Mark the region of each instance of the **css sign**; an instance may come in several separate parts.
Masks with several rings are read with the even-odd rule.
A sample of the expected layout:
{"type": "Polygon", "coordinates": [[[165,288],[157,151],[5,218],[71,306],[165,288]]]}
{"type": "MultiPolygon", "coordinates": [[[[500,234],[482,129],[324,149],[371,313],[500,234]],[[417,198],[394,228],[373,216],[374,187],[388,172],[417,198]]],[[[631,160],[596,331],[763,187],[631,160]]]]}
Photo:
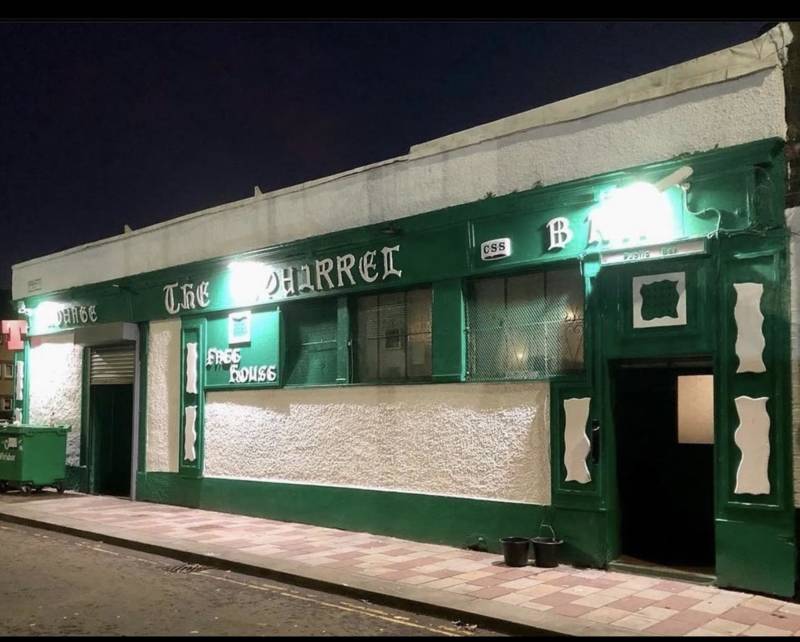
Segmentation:
{"type": "Polygon", "coordinates": [[[481,260],[486,261],[494,260],[510,256],[511,254],[511,242],[509,238],[503,238],[499,239],[495,239],[483,242],[480,247],[481,253],[481,260]]]}

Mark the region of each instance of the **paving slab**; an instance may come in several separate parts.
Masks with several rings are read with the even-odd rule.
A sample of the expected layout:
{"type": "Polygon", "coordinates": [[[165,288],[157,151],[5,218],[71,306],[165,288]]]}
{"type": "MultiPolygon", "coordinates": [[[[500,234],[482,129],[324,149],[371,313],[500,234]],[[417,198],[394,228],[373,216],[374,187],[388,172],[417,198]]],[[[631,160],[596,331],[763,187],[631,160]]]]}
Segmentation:
{"type": "Polygon", "coordinates": [[[190,508],[176,507],[68,492],[63,495],[45,493],[28,497],[14,494],[0,495],[0,519],[54,530],[215,567],[255,574],[416,610],[470,618],[490,627],[511,627],[521,631],[575,636],[750,635],[773,631],[800,636],[800,606],[792,602],[684,582],[561,565],[557,569],[505,567],[501,555],[456,549],[448,546],[413,542],[396,538],[190,508]]]}

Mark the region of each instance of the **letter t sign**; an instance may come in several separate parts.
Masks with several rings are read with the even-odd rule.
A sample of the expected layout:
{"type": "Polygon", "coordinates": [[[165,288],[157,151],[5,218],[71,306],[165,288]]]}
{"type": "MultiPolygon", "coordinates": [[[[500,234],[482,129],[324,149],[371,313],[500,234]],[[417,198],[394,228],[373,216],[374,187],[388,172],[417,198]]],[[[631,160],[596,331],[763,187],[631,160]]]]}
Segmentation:
{"type": "Polygon", "coordinates": [[[27,334],[28,328],[27,321],[23,320],[4,320],[0,322],[0,330],[3,335],[6,335],[7,346],[8,350],[17,351],[24,349],[22,338],[23,334],[27,334]]]}

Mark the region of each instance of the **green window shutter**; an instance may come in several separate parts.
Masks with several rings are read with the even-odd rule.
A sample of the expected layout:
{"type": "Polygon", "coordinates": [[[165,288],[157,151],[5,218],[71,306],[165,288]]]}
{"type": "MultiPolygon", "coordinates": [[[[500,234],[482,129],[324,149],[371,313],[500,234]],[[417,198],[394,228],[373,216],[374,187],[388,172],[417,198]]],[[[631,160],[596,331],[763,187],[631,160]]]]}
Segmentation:
{"type": "Polygon", "coordinates": [[[335,384],[337,377],[337,331],[338,315],[337,298],[331,297],[317,300],[298,302],[286,306],[286,343],[287,347],[286,360],[286,385],[312,385],[335,384]]]}

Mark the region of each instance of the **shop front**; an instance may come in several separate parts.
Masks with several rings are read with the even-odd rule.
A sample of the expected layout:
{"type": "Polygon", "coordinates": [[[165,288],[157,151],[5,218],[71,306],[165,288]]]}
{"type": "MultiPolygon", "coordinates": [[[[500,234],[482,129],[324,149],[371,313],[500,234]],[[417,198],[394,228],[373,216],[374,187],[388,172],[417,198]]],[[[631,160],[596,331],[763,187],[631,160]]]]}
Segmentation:
{"type": "Polygon", "coordinates": [[[73,424],[67,452],[73,486],[83,491],[331,526],[498,551],[500,536],[535,536],[544,523],[564,539],[563,562],[601,567],[619,561],[713,574],[718,584],[782,595],[794,594],[795,559],[789,342],[788,235],[784,221],[783,140],[770,138],[536,188],[271,246],[16,300],[30,324],[18,369],[25,373],[19,403],[23,422],[73,424]]]}

